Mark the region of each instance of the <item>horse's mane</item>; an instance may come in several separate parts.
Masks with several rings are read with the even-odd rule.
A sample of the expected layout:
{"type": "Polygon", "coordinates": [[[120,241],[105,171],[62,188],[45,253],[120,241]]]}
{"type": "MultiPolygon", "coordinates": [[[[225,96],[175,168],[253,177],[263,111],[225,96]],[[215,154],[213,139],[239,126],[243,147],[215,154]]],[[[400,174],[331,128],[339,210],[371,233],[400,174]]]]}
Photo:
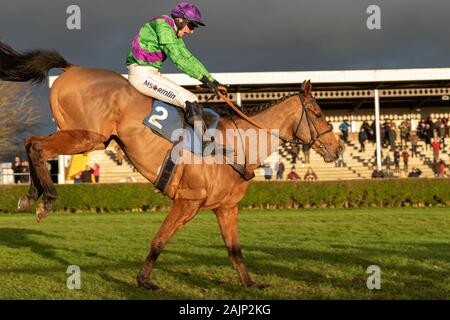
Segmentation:
{"type": "MultiPolygon", "coordinates": [[[[282,97],[279,99],[266,103],[258,105],[246,106],[241,107],[240,110],[246,115],[250,116],[263,111],[272,107],[278,104],[291,97],[297,95],[295,94],[291,94],[282,97]]],[[[218,113],[221,117],[228,117],[233,116],[238,114],[231,108],[227,106],[226,107],[220,106],[216,106],[212,105],[214,106],[206,106],[209,108],[213,110],[218,113]]]]}

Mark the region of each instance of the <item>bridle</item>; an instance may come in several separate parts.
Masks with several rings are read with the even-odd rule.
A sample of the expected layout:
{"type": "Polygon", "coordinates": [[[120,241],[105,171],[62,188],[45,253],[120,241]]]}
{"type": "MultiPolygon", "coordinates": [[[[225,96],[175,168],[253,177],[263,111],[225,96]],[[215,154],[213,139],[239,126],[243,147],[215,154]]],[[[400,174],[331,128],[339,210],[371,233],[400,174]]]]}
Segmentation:
{"type": "Polygon", "coordinates": [[[300,99],[302,108],[301,114],[293,134],[293,138],[289,138],[282,135],[273,133],[275,135],[284,142],[288,142],[292,144],[299,145],[307,145],[310,149],[316,141],[319,143],[319,149],[324,149],[327,154],[332,158],[335,158],[332,154],[325,146],[321,139],[325,135],[333,131],[330,125],[326,131],[320,132],[312,121],[310,113],[314,113],[315,116],[320,117],[312,110],[307,106],[311,103],[315,102],[315,98],[312,97],[307,101],[302,91],[298,94],[300,99]],[[311,138],[309,142],[304,141],[298,137],[298,132],[300,129],[300,127],[304,117],[305,118],[309,129],[311,138]]]}
{"type": "MultiPolygon", "coordinates": [[[[325,146],[321,139],[321,137],[333,131],[331,125],[327,130],[320,132],[312,121],[309,112],[313,113],[317,117],[322,117],[308,107],[309,103],[315,102],[314,97],[311,97],[310,101],[306,101],[303,91],[298,94],[301,102],[301,109],[302,109],[299,120],[295,127],[293,138],[289,138],[282,135],[269,129],[272,135],[273,135],[282,141],[286,143],[288,142],[297,145],[307,145],[310,149],[316,141],[319,142],[319,149],[324,149],[324,152],[332,159],[337,158],[325,146]],[[298,137],[298,132],[304,117],[306,119],[310,133],[310,141],[308,142],[304,141],[298,137]]],[[[239,109],[225,96],[219,92],[219,96],[234,110],[235,110],[240,117],[259,128],[262,129],[260,125],[247,116],[239,109]]],[[[247,169],[247,159],[245,156],[245,162],[243,166],[232,165],[233,168],[243,176],[245,180],[250,180],[254,177],[254,173],[248,172],[247,169]]],[[[245,153],[245,148],[243,139],[239,131],[238,131],[241,139],[241,144],[244,149],[244,155],[245,153]]],[[[238,130],[238,128],[238,127],[232,116],[231,119],[238,130]]]]}

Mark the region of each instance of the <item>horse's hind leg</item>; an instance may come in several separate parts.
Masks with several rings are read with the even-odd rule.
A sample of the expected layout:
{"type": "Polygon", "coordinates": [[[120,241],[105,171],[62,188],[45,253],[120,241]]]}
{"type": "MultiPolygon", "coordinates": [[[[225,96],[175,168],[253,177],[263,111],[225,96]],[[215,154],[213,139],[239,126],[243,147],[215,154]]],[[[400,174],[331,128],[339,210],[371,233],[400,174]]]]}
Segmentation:
{"type": "Polygon", "coordinates": [[[199,201],[179,199],[175,200],[171,210],[162,224],[158,232],[152,241],[150,250],[148,255],[137,276],[137,283],[139,287],[143,287],[147,289],[156,290],[159,288],[150,281],[150,274],[153,268],[154,264],[164,247],[174,234],[197,214],[201,205],[199,201]]]}
{"type": "MultiPolygon", "coordinates": [[[[42,186],[37,178],[36,172],[35,168],[32,163],[32,159],[30,157],[27,147],[27,152],[28,160],[30,168],[30,188],[27,196],[20,198],[18,202],[18,211],[25,211],[29,210],[42,194],[43,190],[42,186]]],[[[34,137],[37,139],[42,139],[45,137],[34,137]]],[[[25,147],[26,145],[26,140],[25,141],[25,147]]]]}
{"type": "Polygon", "coordinates": [[[28,196],[19,200],[19,206],[22,211],[28,206],[28,208],[36,201],[39,196],[43,195],[44,200],[44,204],[39,205],[36,209],[36,215],[38,222],[47,216],[48,212],[52,210],[53,204],[57,197],[57,192],[46,166],[46,160],[57,155],[70,155],[88,152],[90,151],[104,149],[107,139],[105,136],[92,132],[84,130],[61,130],[49,136],[31,136],[25,139],[25,143],[26,149],[30,164],[30,173],[32,182],[28,196]]]}
{"type": "Polygon", "coordinates": [[[244,259],[241,251],[240,242],[238,236],[238,208],[236,205],[235,207],[225,208],[220,207],[213,210],[218,220],[222,236],[228,251],[228,255],[240,278],[241,283],[249,287],[253,287],[255,286],[254,282],[250,279],[244,263],[244,259]]]}

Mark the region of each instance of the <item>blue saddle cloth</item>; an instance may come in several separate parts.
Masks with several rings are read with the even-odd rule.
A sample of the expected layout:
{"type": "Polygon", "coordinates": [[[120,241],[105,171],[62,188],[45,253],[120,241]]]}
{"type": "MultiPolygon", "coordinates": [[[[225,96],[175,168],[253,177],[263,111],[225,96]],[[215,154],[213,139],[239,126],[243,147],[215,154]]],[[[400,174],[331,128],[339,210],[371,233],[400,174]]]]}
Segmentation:
{"type": "MultiPolygon", "coordinates": [[[[182,146],[183,148],[192,152],[199,156],[202,156],[202,149],[200,141],[194,132],[193,128],[185,122],[184,113],[182,109],[155,99],[151,114],[144,119],[144,124],[152,129],[152,131],[169,141],[174,143],[179,141],[182,137],[182,146]]],[[[205,107],[203,111],[204,115],[204,118],[208,117],[207,125],[209,129],[216,129],[220,119],[220,116],[212,109],[205,107]]]]}

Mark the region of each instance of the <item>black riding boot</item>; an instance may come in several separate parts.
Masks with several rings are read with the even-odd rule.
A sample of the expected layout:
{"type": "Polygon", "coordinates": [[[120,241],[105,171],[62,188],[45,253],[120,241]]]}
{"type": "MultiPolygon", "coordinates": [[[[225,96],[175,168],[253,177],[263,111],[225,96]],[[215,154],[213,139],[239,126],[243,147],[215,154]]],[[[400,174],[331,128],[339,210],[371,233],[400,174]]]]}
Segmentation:
{"type": "Polygon", "coordinates": [[[192,102],[186,101],[185,116],[187,123],[193,127],[195,133],[199,139],[202,143],[202,155],[206,147],[215,140],[207,131],[207,127],[203,119],[203,107],[197,102],[192,102]]]}

